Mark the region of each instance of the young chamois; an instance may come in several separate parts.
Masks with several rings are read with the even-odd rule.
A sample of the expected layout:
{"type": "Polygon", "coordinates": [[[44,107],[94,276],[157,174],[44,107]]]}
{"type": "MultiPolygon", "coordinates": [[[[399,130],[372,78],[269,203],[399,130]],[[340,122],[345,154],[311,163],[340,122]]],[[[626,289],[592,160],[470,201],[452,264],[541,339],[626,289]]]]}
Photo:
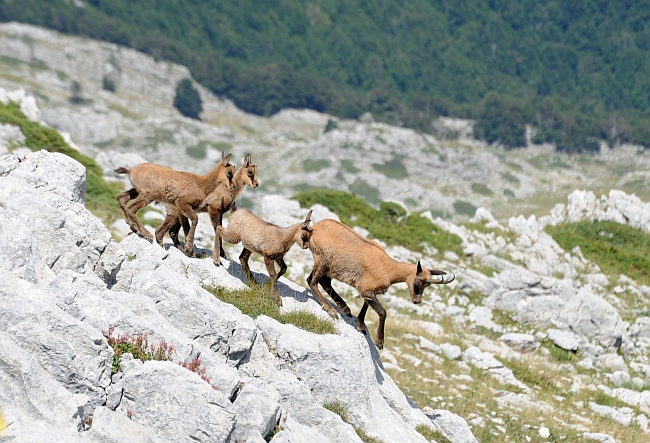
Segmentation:
{"type": "Polygon", "coordinates": [[[176,171],[165,167],[149,163],[139,164],[129,169],[121,167],[114,170],[119,174],[128,174],[133,188],[117,195],[117,200],[122,210],[125,220],[134,232],[148,239],[153,239],[152,234],[144,228],[137,216],[137,212],[145,206],[154,201],[172,205],[184,216],[191,220],[191,225],[188,229],[186,245],[192,245],[198,219],[193,209],[199,207],[210,193],[219,185],[230,188],[234,173],[234,167],[230,162],[231,154],[226,155],[222,152],[221,161],[207,175],[198,175],[187,172],[176,171]]]}
{"type": "Polygon", "coordinates": [[[430,284],[448,284],[455,279],[454,273],[450,275],[443,271],[424,269],[418,260],[417,265],[399,262],[391,258],[379,244],[363,237],[347,226],[331,219],[324,219],[313,226],[309,245],[314,261],[314,267],[307,280],[310,288],[326,312],[333,318],[337,318],[337,313],[324,297],[318,287],[319,283],[335,302],[344,315],[351,316],[350,308],[331,286],[331,279],[335,279],[354,287],[364,299],[364,304],[357,318],[357,329],[365,334],[366,330],[365,319],[366,312],[369,306],[375,310],[379,317],[375,343],[379,350],[383,348],[386,312],[376,297],[380,294],[385,293],[391,285],[401,282],[407,282],[413,304],[421,304],[423,291],[430,284]]]}
{"type": "MultiPolygon", "coordinates": [[[[255,188],[259,185],[257,178],[257,166],[251,163],[251,155],[247,154],[244,160],[244,164],[235,172],[231,182],[231,186],[220,185],[205,197],[201,205],[195,208],[195,212],[208,212],[215,232],[215,243],[213,257],[214,264],[220,266],[219,256],[225,256],[221,247],[221,241],[217,233],[217,227],[222,226],[223,214],[229,210],[237,197],[243,190],[246,185],[255,188]]],[[[185,252],[190,255],[193,251],[187,247],[188,229],[187,218],[174,205],[167,205],[167,215],[160,227],[156,231],[156,240],[161,244],[165,233],[169,232],[175,246],[179,247],[178,233],[182,225],[186,238],[185,252]]]]}
{"type": "Polygon", "coordinates": [[[286,272],[287,268],[283,258],[294,243],[303,249],[308,249],[312,230],[310,226],[312,210],[308,213],[304,221],[288,227],[282,228],[260,219],[247,209],[237,209],[233,202],[229,222],[226,228],[219,226],[216,234],[222,239],[232,244],[242,243],[244,247],[239,257],[243,269],[249,280],[256,283],[251,273],[248,263],[249,258],[253,252],[262,255],[272,284],[274,298],[277,305],[281,306],[282,302],[277,285],[277,280],[286,272]],[[276,275],[275,262],[281,267],[276,275]]]}

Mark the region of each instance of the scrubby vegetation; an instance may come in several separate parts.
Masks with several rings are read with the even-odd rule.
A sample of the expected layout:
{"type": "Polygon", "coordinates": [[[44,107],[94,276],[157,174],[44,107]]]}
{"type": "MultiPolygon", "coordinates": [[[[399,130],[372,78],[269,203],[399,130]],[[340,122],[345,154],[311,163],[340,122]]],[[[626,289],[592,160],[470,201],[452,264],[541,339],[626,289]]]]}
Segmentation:
{"type": "Polygon", "coordinates": [[[112,372],[116,373],[120,371],[120,360],[121,356],[127,353],[131,353],[135,359],[143,361],[157,360],[160,361],[171,361],[174,351],[174,347],[165,342],[162,342],[157,344],[149,343],[148,334],[142,332],[134,334],[121,334],[114,336],[114,327],[109,327],[107,331],[103,331],[103,334],[114,351],[112,368],[112,372]]]}
{"type": "Polygon", "coordinates": [[[352,194],[341,191],[323,190],[318,189],[302,192],[293,197],[300,202],[302,207],[308,207],[317,203],[324,205],[339,216],[344,224],[351,226],[359,226],[369,231],[371,237],[379,239],[391,245],[402,245],[413,251],[423,251],[428,244],[442,251],[452,251],[460,254],[461,239],[457,236],[446,231],[435,225],[428,219],[416,213],[408,214],[401,205],[391,202],[382,202],[377,210],[361,199],[352,194]]]}
{"type": "MultiPolygon", "coordinates": [[[[339,402],[333,402],[329,403],[323,404],[323,407],[336,414],[339,415],[344,422],[351,424],[349,415],[344,405],[339,402]]],[[[381,441],[374,438],[368,435],[362,430],[355,427],[355,431],[362,441],[366,443],[381,443],[381,441]]]]}
{"type": "Polygon", "coordinates": [[[620,274],[624,274],[642,284],[650,285],[650,241],[650,234],[623,224],[609,221],[584,221],[575,223],[565,223],[552,227],[547,228],[548,233],[552,236],[564,250],[570,251],[578,246],[585,258],[598,265],[605,274],[611,275],[617,278],[620,274]]]}
{"type": "Polygon", "coordinates": [[[131,2],[124,0],[88,0],[80,7],[67,0],[0,0],[0,21],[23,21],[70,33],[118,43],[188,66],[194,78],[218,95],[226,96],[246,111],[267,116],[287,107],[315,109],[344,117],[357,117],[369,110],[376,119],[432,132],[431,120],[440,115],[477,119],[476,133],[488,141],[513,147],[525,145],[525,124],[536,127],[535,142],[551,142],[564,151],[597,151],[599,140],[604,139],[611,145],[627,141],[650,146],[650,127],[647,122],[650,105],[650,28],[647,24],[647,2],[587,0],[565,2],[520,0],[458,2],[454,0],[390,2],[324,0],[317,2],[288,1],[263,3],[247,0],[236,2],[195,1],[190,4],[170,0],[131,2]]]}
{"type": "Polygon", "coordinates": [[[86,167],[86,207],[105,222],[120,214],[120,210],[115,197],[122,190],[120,184],[109,184],[103,178],[101,167],[91,158],[70,147],[58,132],[29,120],[15,103],[4,104],[0,103],[0,123],[6,123],[19,126],[26,138],[25,145],[34,151],[45,149],[51,152],[59,152],[74,158],[86,167]]]}
{"type": "Polygon", "coordinates": [[[304,330],[318,334],[335,334],[336,330],[333,324],[328,320],[324,320],[309,312],[305,311],[293,311],[282,313],[273,298],[271,286],[267,285],[258,286],[254,285],[245,290],[229,290],[221,287],[213,288],[205,288],[223,302],[233,304],[245,314],[253,318],[257,318],[261,315],[265,315],[285,324],[292,324],[304,330]]]}

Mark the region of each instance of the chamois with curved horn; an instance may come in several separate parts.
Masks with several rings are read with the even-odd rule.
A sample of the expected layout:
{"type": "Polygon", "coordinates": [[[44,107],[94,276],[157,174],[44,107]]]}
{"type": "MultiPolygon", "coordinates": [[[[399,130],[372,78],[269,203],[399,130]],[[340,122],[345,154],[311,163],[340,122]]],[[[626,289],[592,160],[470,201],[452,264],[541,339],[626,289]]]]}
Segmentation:
{"type": "Polygon", "coordinates": [[[424,289],[432,284],[449,284],[455,279],[455,274],[437,270],[429,270],[422,267],[419,260],[417,264],[402,263],[391,258],[379,244],[360,235],[347,226],[332,219],[326,219],[314,224],[309,248],[314,258],[314,267],[307,280],[310,288],[326,312],[333,318],[338,318],[336,311],[328,302],[318,288],[319,284],[335,302],[344,315],[351,316],[351,311],[346,303],[332,287],[331,280],[335,279],[354,287],[364,299],[364,303],[357,318],[357,328],[361,333],[366,333],[365,317],[368,307],[373,308],[379,317],[375,343],[379,349],[383,349],[386,311],[377,299],[378,295],[386,292],[391,285],[401,282],[407,282],[413,304],[421,303],[424,289]]]}

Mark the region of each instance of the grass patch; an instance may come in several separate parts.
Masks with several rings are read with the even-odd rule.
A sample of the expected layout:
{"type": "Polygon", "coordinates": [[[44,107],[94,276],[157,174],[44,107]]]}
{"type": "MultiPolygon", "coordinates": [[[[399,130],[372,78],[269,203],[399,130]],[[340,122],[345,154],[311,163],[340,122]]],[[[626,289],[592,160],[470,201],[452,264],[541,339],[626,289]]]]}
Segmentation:
{"type": "Polygon", "coordinates": [[[641,284],[650,284],[650,235],[629,226],[609,221],[585,221],[574,223],[565,223],[552,227],[548,227],[547,231],[565,251],[570,251],[578,245],[586,259],[598,265],[603,273],[613,276],[624,274],[641,284]]]}
{"type": "Polygon", "coordinates": [[[520,185],[520,180],[514,175],[508,172],[501,174],[503,179],[509,182],[518,185],[516,186],[520,185]]]}
{"type": "MultiPolygon", "coordinates": [[[[324,408],[340,416],[343,421],[351,425],[348,413],[344,406],[339,402],[333,402],[331,403],[322,404],[324,408]]],[[[358,428],[354,427],[355,431],[362,441],[366,443],[381,443],[381,441],[372,437],[367,435],[364,431],[358,428]]]]}
{"type": "Polygon", "coordinates": [[[116,200],[116,195],[122,191],[122,185],[118,183],[107,183],[103,178],[103,173],[100,166],[91,158],[70,147],[58,132],[50,128],[45,127],[36,122],[30,121],[20,110],[19,106],[13,102],[6,105],[0,103],[0,123],[6,123],[19,126],[26,138],[25,145],[33,151],[39,151],[43,149],[64,154],[80,162],[86,169],[86,207],[105,223],[122,214],[116,200]]]}
{"type": "Polygon", "coordinates": [[[381,173],[390,178],[402,179],[408,177],[408,171],[402,162],[399,158],[394,158],[389,161],[383,164],[373,164],[372,166],[376,171],[381,173]]]}
{"type": "Polygon", "coordinates": [[[472,191],[478,194],[485,196],[491,196],[495,193],[484,184],[473,183],[471,186],[472,191]]]}
{"type": "Polygon", "coordinates": [[[342,160],[341,161],[341,168],[345,171],[351,173],[356,173],[360,171],[360,169],[350,160],[344,159],[342,160]]]}
{"type": "Polygon", "coordinates": [[[374,204],[379,204],[381,200],[380,201],[380,197],[379,190],[375,187],[371,185],[363,179],[357,179],[350,187],[351,192],[358,195],[362,197],[367,201],[374,204]]]}
{"type": "Polygon", "coordinates": [[[298,200],[303,208],[318,203],[322,204],[338,214],[344,224],[352,226],[356,225],[367,229],[372,237],[380,239],[390,245],[402,245],[411,250],[423,252],[427,243],[441,251],[449,250],[461,255],[461,239],[457,236],[446,231],[435,225],[429,220],[416,213],[408,215],[401,205],[390,202],[382,202],[378,211],[358,197],[342,191],[322,190],[313,190],[300,193],[293,198],[298,200]]]}
{"type": "Polygon", "coordinates": [[[514,192],[512,190],[508,189],[504,189],[503,191],[503,195],[507,197],[514,198],[515,196],[514,192]]]}
{"type": "Polygon", "coordinates": [[[263,285],[261,286],[254,286],[245,290],[229,290],[222,288],[205,288],[219,299],[224,302],[232,304],[242,311],[242,313],[251,317],[256,318],[263,315],[273,318],[279,322],[285,324],[292,324],[304,330],[317,334],[335,334],[336,330],[333,324],[328,320],[321,319],[312,313],[305,311],[291,311],[283,314],[274,302],[270,285],[263,285]]]}
{"type": "Polygon", "coordinates": [[[476,212],[477,207],[470,203],[460,200],[456,200],[453,204],[454,209],[457,214],[462,215],[474,216],[476,212]]]}
{"type": "Polygon", "coordinates": [[[452,443],[444,434],[441,430],[435,430],[431,427],[424,424],[421,424],[416,427],[416,431],[419,433],[429,441],[434,440],[438,443],[452,443]]]}
{"type": "Polygon", "coordinates": [[[578,357],[576,352],[568,351],[557,346],[551,340],[547,339],[542,341],[542,346],[549,350],[551,358],[555,361],[561,363],[574,363],[578,361],[578,357]]]}
{"type": "Polygon", "coordinates": [[[331,162],[326,159],[307,159],[302,162],[303,171],[308,172],[317,172],[321,170],[330,166],[331,162]]]}

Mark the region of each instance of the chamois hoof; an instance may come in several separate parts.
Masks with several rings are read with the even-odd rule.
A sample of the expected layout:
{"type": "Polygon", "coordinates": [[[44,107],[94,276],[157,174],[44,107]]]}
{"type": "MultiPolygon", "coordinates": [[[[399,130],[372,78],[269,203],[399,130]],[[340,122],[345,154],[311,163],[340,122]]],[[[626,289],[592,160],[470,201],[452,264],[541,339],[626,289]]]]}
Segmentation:
{"type": "Polygon", "coordinates": [[[221,260],[213,260],[213,262],[214,266],[219,267],[223,266],[222,265],[220,261],[221,260]]]}
{"type": "Polygon", "coordinates": [[[376,346],[378,350],[382,350],[384,346],[383,343],[375,343],[376,346]]]}
{"type": "Polygon", "coordinates": [[[326,311],[332,319],[337,320],[339,317],[335,310],[331,309],[333,310],[326,310],[326,311]]]}
{"type": "Polygon", "coordinates": [[[347,306],[343,307],[345,308],[339,308],[344,316],[349,318],[353,316],[349,307],[347,306]]]}

